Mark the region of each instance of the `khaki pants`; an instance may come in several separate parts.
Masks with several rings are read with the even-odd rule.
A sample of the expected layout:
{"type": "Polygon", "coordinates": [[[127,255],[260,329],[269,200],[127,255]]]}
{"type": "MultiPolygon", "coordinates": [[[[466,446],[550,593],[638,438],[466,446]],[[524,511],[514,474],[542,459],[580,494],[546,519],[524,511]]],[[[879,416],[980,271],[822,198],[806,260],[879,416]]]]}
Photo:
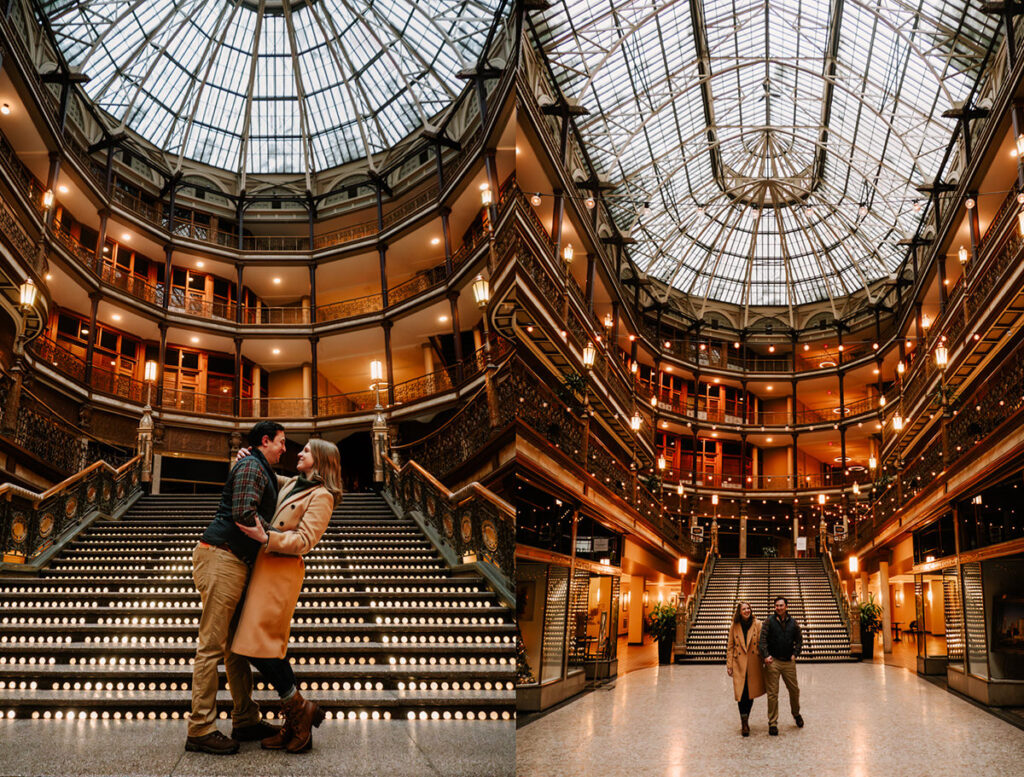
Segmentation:
{"type": "Polygon", "coordinates": [[[777,726],[778,720],[779,680],[780,674],[788,691],[791,712],[794,717],[800,713],[799,694],[795,660],[785,661],[773,658],[773,662],[764,665],[767,696],[768,714],[768,722],[770,726],[777,726]]]}
{"type": "Polygon", "coordinates": [[[193,667],[192,690],[192,706],[187,736],[200,737],[212,733],[216,728],[217,711],[218,665],[223,659],[233,704],[232,719],[235,728],[260,722],[260,710],[252,698],[252,672],[248,659],[226,652],[237,622],[238,606],[244,595],[250,570],[248,566],[227,550],[197,545],[193,553],[193,578],[202,600],[197,649],[193,667]]]}

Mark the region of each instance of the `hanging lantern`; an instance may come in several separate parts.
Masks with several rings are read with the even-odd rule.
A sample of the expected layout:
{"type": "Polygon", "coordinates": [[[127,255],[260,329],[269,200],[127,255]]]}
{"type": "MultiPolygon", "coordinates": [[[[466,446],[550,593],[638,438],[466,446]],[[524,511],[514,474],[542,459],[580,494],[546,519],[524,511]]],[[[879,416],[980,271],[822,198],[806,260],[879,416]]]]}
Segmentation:
{"type": "Polygon", "coordinates": [[[20,298],[20,306],[22,310],[26,311],[34,306],[36,299],[38,289],[30,277],[19,286],[20,298]]]}
{"type": "Polygon", "coordinates": [[[711,498],[711,502],[713,506],[717,506],[719,502],[719,499],[717,494],[713,494],[711,498]]]}
{"type": "Polygon", "coordinates": [[[958,259],[961,265],[965,265],[968,260],[968,251],[964,246],[960,246],[958,250],[958,259]]]}
{"type": "Polygon", "coordinates": [[[921,325],[922,329],[927,330],[931,327],[932,322],[927,314],[922,313],[921,318],[921,325]]]}
{"type": "Polygon", "coordinates": [[[652,407],[656,407],[658,403],[657,397],[656,395],[652,395],[650,399],[650,403],[652,407]]]}
{"type": "Polygon", "coordinates": [[[663,455],[659,455],[657,462],[657,466],[658,470],[662,470],[662,471],[666,469],[667,463],[666,459],[663,455]]]}
{"type": "Polygon", "coordinates": [[[948,363],[948,350],[943,343],[935,348],[935,358],[936,364],[939,369],[944,370],[948,363]]]}
{"type": "Polygon", "coordinates": [[[596,349],[592,343],[587,342],[584,347],[582,352],[583,364],[586,369],[591,370],[594,366],[596,358],[596,349]]]}
{"type": "Polygon", "coordinates": [[[478,307],[482,308],[488,304],[490,296],[488,281],[483,276],[478,274],[474,280],[472,286],[474,297],[478,307]]]}
{"type": "Polygon", "coordinates": [[[639,366],[638,361],[634,360],[633,360],[630,365],[630,369],[632,373],[636,374],[638,371],[639,366]]]}
{"type": "Polygon", "coordinates": [[[630,420],[630,425],[631,429],[635,432],[639,431],[641,424],[641,417],[638,411],[635,411],[630,420]]]}

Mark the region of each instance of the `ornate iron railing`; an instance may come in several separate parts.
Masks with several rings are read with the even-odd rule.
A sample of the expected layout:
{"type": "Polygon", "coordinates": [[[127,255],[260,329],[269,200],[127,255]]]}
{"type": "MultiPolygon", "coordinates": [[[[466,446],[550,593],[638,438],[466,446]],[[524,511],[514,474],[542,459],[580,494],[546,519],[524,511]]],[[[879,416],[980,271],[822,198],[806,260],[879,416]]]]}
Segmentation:
{"type": "Polygon", "coordinates": [[[102,461],[97,462],[42,493],[37,493],[9,483],[0,486],[0,546],[6,562],[31,563],[86,522],[96,516],[116,517],[125,511],[142,491],[141,475],[141,458],[136,456],[117,469],[102,461]]]}
{"type": "Polygon", "coordinates": [[[507,590],[514,590],[515,509],[509,504],[475,481],[453,493],[415,461],[407,461],[400,467],[385,454],[385,492],[392,504],[405,513],[417,512],[436,535],[435,540],[446,546],[448,559],[464,563],[479,562],[490,565],[499,572],[507,590]]]}
{"type": "Polygon", "coordinates": [[[687,598],[677,615],[676,652],[684,653],[688,634],[693,625],[702,599],[715,564],[716,556],[713,549],[709,547],[702,566],[699,572],[692,592],[687,598]]]}

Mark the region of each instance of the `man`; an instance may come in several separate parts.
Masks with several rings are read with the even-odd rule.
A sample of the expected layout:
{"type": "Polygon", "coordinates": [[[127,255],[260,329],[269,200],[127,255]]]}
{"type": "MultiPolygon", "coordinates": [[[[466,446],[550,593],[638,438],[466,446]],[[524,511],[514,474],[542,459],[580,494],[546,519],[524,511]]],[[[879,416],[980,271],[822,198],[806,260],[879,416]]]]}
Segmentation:
{"type": "Polygon", "coordinates": [[[215,516],[193,552],[193,576],[202,601],[197,650],[193,668],[191,713],[185,750],[222,755],[238,753],[240,741],[260,740],[274,735],[279,728],[262,722],[258,705],[252,698],[252,672],[248,661],[227,651],[237,620],[236,613],[243,598],[252,565],[260,549],[260,543],[246,536],[236,524],[253,526],[260,520],[267,528],[274,515],[277,499],[277,477],[273,470],[285,449],[285,433],[281,424],[261,420],[250,431],[249,440],[253,454],[238,462],[229,475],[215,516]],[[218,677],[218,664],[223,659],[233,703],[231,737],[226,737],[216,728],[218,677]]]}
{"type": "Polygon", "coordinates": [[[779,677],[781,676],[787,688],[792,715],[797,726],[802,728],[805,724],[800,713],[799,696],[795,659],[801,653],[802,639],[800,628],[794,619],[788,615],[788,600],[783,596],[777,596],[774,602],[775,612],[763,623],[759,644],[760,653],[765,663],[765,678],[768,701],[769,735],[778,736],[778,711],[779,677]]]}

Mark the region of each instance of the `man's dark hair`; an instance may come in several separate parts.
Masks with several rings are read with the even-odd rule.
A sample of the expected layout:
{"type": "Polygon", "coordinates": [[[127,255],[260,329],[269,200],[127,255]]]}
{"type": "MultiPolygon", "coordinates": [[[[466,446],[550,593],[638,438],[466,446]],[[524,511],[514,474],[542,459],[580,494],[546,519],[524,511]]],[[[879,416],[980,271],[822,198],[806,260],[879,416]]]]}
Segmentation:
{"type": "Polygon", "coordinates": [[[256,448],[261,447],[264,436],[268,437],[273,441],[279,431],[283,431],[284,427],[280,423],[264,420],[256,423],[251,429],[248,436],[250,445],[256,448]]]}
{"type": "Polygon", "coordinates": [[[778,596],[773,600],[773,605],[776,604],[780,600],[784,602],[788,609],[788,599],[784,596],[778,596]]]}

